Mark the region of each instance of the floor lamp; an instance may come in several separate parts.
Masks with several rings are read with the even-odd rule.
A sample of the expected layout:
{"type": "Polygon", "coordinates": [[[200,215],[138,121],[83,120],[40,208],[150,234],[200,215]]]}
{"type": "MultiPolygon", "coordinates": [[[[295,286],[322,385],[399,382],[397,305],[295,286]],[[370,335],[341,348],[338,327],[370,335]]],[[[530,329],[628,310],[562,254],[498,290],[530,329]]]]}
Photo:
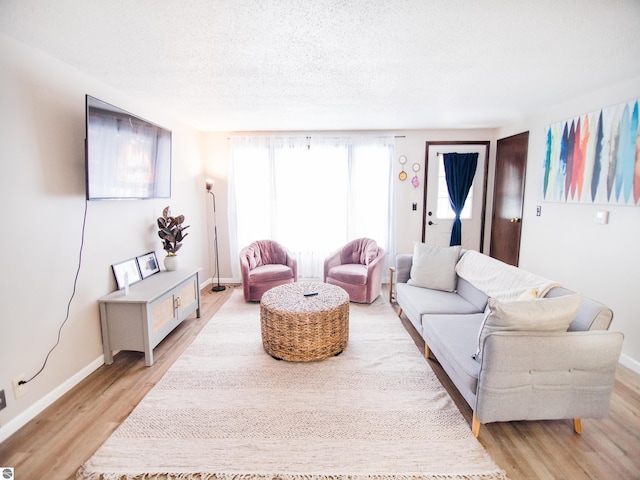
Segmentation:
{"type": "MultiPolygon", "coordinates": [[[[212,189],[214,181],[210,179],[206,179],[206,188],[208,193],[212,195],[213,206],[214,216],[214,237],[215,259],[215,270],[217,277],[217,284],[212,287],[211,291],[215,292],[224,291],[226,287],[220,284],[219,264],[218,253],[218,241],[217,228],[216,211],[216,207],[215,196],[212,189]]],[[[212,281],[213,284],[213,278],[212,281]]]]}

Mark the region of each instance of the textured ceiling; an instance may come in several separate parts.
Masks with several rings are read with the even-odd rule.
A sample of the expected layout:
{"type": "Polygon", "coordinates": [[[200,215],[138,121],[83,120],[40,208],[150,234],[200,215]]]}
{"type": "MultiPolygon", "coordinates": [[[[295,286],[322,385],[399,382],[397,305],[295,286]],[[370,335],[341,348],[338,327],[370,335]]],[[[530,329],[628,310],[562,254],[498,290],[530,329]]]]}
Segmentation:
{"type": "Polygon", "coordinates": [[[505,125],[555,104],[640,75],[640,0],[613,0],[267,0],[0,0],[0,31],[61,60],[133,97],[169,108],[179,119],[201,130],[245,131],[268,130],[337,130],[494,127],[505,125]]]}

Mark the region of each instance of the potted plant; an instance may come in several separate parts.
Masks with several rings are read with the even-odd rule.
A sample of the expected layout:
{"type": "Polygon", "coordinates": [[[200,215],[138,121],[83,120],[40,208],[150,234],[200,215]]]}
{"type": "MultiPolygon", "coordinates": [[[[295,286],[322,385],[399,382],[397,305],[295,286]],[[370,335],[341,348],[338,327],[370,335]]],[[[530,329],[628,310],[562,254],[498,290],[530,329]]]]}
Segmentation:
{"type": "Polygon", "coordinates": [[[167,253],[164,262],[166,270],[175,270],[179,267],[179,263],[177,255],[177,251],[182,247],[182,241],[189,233],[183,233],[189,226],[183,225],[185,218],[183,214],[175,217],[171,215],[171,211],[169,205],[163,209],[162,216],[157,219],[158,231],[158,235],[163,243],[163,248],[167,253]]]}

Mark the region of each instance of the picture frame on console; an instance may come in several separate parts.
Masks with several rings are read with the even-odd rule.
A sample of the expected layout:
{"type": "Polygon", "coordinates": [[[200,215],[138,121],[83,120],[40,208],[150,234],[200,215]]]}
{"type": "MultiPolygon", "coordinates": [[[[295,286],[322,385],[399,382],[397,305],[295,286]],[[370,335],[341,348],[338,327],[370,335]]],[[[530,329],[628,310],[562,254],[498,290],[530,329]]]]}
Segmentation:
{"type": "Polygon", "coordinates": [[[124,289],[126,284],[131,285],[142,280],[140,270],[136,258],[132,258],[112,265],[113,272],[117,285],[118,290],[124,289]]]}
{"type": "Polygon", "coordinates": [[[160,267],[155,253],[154,251],[136,257],[136,261],[141,275],[141,278],[144,279],[160,271],[160,267]]]}

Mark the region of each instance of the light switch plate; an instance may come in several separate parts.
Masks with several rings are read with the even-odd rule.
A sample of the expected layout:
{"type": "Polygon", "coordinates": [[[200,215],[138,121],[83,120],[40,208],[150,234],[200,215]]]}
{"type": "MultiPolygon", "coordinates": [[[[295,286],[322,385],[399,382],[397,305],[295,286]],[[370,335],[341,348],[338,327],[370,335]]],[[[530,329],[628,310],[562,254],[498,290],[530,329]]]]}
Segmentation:
{"type": "Polygon", "coordinates": [[[597,224],[608,224],[609,216],[609,212],[607,211],[597,211],[594,216],[594,222],[597,224]]]}

